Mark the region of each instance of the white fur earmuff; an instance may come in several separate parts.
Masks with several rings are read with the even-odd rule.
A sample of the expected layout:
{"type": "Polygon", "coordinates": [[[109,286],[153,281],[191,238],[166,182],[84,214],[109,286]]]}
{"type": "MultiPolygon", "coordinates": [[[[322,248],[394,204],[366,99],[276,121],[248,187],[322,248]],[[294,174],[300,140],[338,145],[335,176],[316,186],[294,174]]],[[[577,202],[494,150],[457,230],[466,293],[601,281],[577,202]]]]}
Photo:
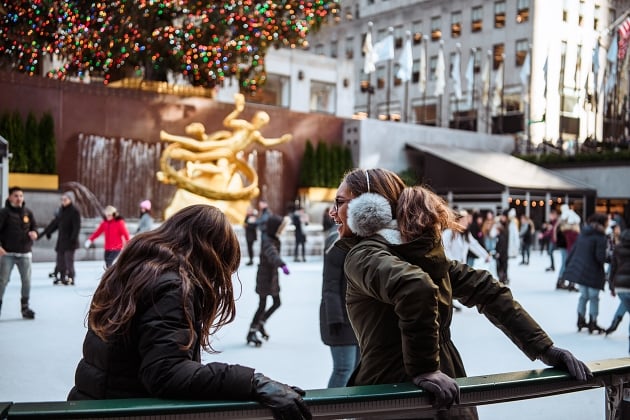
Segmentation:
{"type": "Polygon", "coordinates": [[[348,205],[348,215],[347,220],[348,226],[353,233],[362,237],[372,236],[380,230],[388,226],[393,219],[390,204],[386,198],[379,194],[373,193],[365,193],[351,200],[348,205]]]}

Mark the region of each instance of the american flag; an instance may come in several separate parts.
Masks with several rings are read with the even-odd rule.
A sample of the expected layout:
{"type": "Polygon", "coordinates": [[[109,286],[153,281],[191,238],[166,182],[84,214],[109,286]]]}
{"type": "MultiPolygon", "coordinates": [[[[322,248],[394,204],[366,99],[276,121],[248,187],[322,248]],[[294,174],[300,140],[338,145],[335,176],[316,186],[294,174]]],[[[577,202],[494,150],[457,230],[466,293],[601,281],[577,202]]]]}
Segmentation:
{"type": "Polygon", "coordinates": [[[625,57],[627,51],[628,45],[630,38],[630,17],[627,17],[620,25],[618,28],[618,58],[621,63],[625,57]]]}

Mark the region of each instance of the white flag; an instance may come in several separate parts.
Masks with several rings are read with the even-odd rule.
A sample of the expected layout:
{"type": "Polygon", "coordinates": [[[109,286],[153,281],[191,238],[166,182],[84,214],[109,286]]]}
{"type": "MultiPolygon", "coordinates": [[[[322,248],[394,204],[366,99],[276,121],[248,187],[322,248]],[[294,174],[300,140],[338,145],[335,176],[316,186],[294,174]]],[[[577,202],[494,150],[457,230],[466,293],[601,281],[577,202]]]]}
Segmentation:
{"type": "Polygon", "coordinates": [[[383,61],[390,60],[394,59],[394,40],[393,35],[390,34],[374,45],[373,50],[373,62],[376,63],[383,61]]]}
{"type": "Polygon", "coordinates": [[[419,90],[421,94],[426,92],[426,68],[427,64],[426,55],[426,42],[423,40],[420,51],[419,64],[419,90]]]}
{"type": "Polygon", "coordinates": [[[435,72],[436,79],[435,86],[434,95],[439,96],[444,94],[444,89],[446,84],[445,79],[445,61],[444,57],[443,48],[440,48],[438,55],[435,72]]]}
{"type": "Polygon", "coordinates": [[[471,53],[467,66],[466,70],[465,77],[467,83],[466,88],[467,92],[469,92],[472,94],[473,89],[474,85],[474,52],[471,52],[471,53]]]}
{"type": "Polygon", "coordinates": [[[504,64],[502,60],[500,63],[495,76],[495,81],[492,106],[495,113],[498,111],[502,113],[501,107],[502,105],[503,76],[503,66],[504,64]]]}
{"type": "Polygon", "coordinates": [[[413,62],[411,40],[409,33],[405,42],[404,46],[398,61],[399,65],[399,69],[397,73],[397,77],[404,82],[410,81],[412,74],[413,66],[413,62]]]}
{"type": "Polygon", "coordinates": [[[487,54],[485,63],[483,68],[481,78],[482,76],[482,102],[483,106],[487,106],[489,96],[490,72],[490,63],[492,58],[490,54],[487,54]]]}
{"type": "Polygon", "coordinates": [[[373,59],[373,50],[371,32],[370,34],[369,30],[365,37],[364,44],[362,50],[364,54],[364,66],[363,70],[365,74],[369,74],[373,73],[376,69],[375,67],[375,63],[373,59]]]}
{"type": "Polygon", "coordinates": [[[529,52],[528,52],[522,65],[520,73],[521,87],[522,91],[521,94],[524,101],[526,102],[528,101],[529,93],[530,66],[530,56],[529,52]]]}
{"type": "Polygon", "coordinates": [[[453,82],[453,91],[457,100],[462,99],[461,78],[461,64],[460,66],[461,58],[461,53],[458,49],[455,54],[452,64],[451,72],[450,76],[453,82]]]}

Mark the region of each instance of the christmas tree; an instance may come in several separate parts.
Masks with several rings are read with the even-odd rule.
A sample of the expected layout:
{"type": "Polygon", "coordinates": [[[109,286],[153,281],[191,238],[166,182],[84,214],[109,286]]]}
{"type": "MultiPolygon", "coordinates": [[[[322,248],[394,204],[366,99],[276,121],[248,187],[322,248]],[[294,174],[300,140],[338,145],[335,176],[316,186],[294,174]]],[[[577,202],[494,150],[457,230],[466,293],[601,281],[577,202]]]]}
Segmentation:
{"type": "Polygon", "coordinates": [[[271,46],[305,47],[308,32],[318,30],[328,17],[338,13],[338,0],[288,1],[241,0],[211,1],[177,0],[121,0],[99,1],[77,0],[0,0],[0,67],[35,75],[41,72],[43,60],[57,57],[62,64],[48,73],[48,77],[63,79],[88,73],[102,77],[105,84],[135,75],[151,80],[165,80],[168,71],[181,75],[194,86],[213,87],[231,75],[237,77],[243,90],[254,90],[265,81],[265,54],[271,46]]]}

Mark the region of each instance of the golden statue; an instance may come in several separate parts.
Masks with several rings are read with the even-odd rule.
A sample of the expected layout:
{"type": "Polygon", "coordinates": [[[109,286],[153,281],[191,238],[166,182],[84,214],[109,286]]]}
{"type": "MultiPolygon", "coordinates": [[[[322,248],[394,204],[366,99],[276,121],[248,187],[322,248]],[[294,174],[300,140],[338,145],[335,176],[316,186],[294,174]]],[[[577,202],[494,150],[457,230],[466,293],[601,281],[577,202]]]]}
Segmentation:
{"type": "Polygon", "coordinates": [[[190,123],[185,129],[187,136],[172,135],[162,130],[159,138],[164,141],[173,142],[164,151],[160,159],[161,171],[157,172],[157,179],[164,183],[177,185],[178,189],[171,203],[165,211],[166,219],[182,208],[192,204],[205,203],[215,205],[223,211],[233,223],[242,223],[251,200],[259,195],[258,176],[255,170],[244,158],[244,151],[255,142],[268,147],[287,142],[293,137],[288,133],[278,138],[266,138],[258,131],[271,120],[268,114],[262,111],[256,112],[251,121],[236,118],[244,110],[245,100],[243,94],[235,93],[235,109],[224,118],[223,125],[230,130],[221,130],[211,134],[206,134],[204,125],[198,122],[190,123]],[[179,170],[172,165],[172,161],[180,161],[179,170]]]}

